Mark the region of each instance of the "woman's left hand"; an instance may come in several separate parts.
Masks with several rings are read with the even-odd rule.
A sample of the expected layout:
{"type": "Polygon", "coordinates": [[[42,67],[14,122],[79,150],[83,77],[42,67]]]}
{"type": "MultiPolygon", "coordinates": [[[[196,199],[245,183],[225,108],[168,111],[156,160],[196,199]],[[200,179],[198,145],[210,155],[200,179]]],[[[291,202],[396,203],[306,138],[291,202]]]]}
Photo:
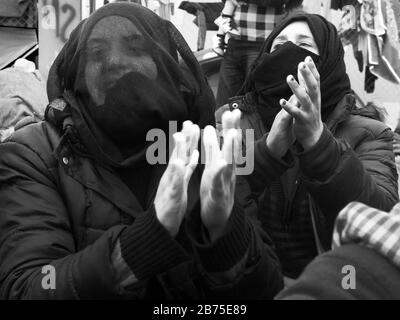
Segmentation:
{"type": "Polygon", "coordinates": [[[206,158],[205,168],[202,176],[200,189],[201,211],[201,218],[204,225],[208,230],[211,240],[215,241],[218,237],[222,236],[232,211],[234,203],[236,176],[235,171],[235,163],[239,153],[240,137],[239,127],[241,114],[239,110],[225,112],[222,117],[222,132],[224,143],[221,151],[218,141],[217,135],[215,129],[211,126],[207,126],[204,131],[204,142],[206,158]]]}
{"type": "Polygon", "coordinates": [[[305,151],[309,150],[317,143],[321,136],[323,131],[323,123],[321,117],[321,103],[320,80],[320,76],[314,63],[310,57],[307,57],[304,62],[301,62],[298,67],[298,77],[300,85],[292,75],[287,76],[287,82],[293,93],[296,96],[300,106],[298,106],[291,102],[283,99],[281,101],[281,105],[289,114],[293,116],[294,120],[293,128],[297,141],[301,144],[305,151]]]}

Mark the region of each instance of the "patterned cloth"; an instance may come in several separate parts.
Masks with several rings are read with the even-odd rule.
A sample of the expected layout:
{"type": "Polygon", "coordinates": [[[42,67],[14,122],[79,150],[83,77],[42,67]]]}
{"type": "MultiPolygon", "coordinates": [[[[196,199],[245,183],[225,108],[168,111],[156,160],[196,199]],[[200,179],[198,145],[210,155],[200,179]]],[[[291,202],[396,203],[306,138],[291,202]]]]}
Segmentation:
{"type": "MultiPolygon", "coordinates": [[[[38,18],[37,20],[38,14],[36,2],[37,1],[31,0],[27,1],[21,1],[20,4],[15,4],[16,9],[20,5],[20,9],[23,10],[18,16],[12,12],[12,16],[6,16],[0,15],[0,26],[9,27],[35,28],[37,28],[38,18]]],[[[3,15],[6,11],[6,8],[2,8],[4,9],[3,15]]],[[[11,13],[11,8],[10,11],[11,13]]]]}
{"type": "Polygon", "coordinates": [[[393,208],[390,213],[385,212],[372,208],[360,203],[354,202],[344,208],[340,213],[336,221],[335,229],[333,237],[333,248],[350,243],[360,243],[375,250],[390,260],[398,267],[400,267],[400,202],[393,208]]]}
{"type": "Polygon", "coordinates": [[[258,6],[254,4],[242,4],[236,8],[234,15],[234,20],[237,25],[241,34],[241,40],[254,41],[259,41],[261,42],[265,40],[282,17],[282,12],[272,7],[258,6]]]}

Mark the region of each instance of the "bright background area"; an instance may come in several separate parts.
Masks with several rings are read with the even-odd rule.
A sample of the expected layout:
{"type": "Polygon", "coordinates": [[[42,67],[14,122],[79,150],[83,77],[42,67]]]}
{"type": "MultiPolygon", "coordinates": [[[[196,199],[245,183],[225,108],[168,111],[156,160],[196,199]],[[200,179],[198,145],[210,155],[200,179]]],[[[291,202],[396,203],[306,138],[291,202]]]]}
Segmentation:
{"type": "MultiPolygon", "coordinates": [[[[364,90],[364,73],[360,73],[353,55],[353,49],[347,46],[345,58],[347,69],[353,88],[365,103],[371,101],[376,103],[377,105],[386,109],[389,116],[386,123],[393,128],[400,117],[400,86],[394,84],[382,79],[378,79],[375,83],[375,91],[371,94],[367,94],[364,90]]],[[[171,16],[171,20],[182,34],[193,51],[197,50],[198,27],[193,22],[195,16],[187,13],[187,12],[178,8],[182,0],[170,0],[174,5],[173,15],[171,16]]],[[[309,12],[321,14],[328,18],[331,22],[338,26],[342,13],[339,11],[330,10],[330,0],[303,0],[304,9],[309,12]]],[[[82,1],[82,17],[88,16],[89,11],[89,0],[68,0],[71,3],[82,1]]],[[[212,48],[212,38],[215,34],[215,31],[207,31],[205,48],[212,48]]],[[[96,0],[96,7],[100,7],[104,0],[96,0]]],[[[193,2],[210,2],[219,0],[197,0],[193,2]]],[[[147,0],[151,7],[152,0],[147,0]]],[[[50,63],[53,59],[48,59],[50,63]]]]}

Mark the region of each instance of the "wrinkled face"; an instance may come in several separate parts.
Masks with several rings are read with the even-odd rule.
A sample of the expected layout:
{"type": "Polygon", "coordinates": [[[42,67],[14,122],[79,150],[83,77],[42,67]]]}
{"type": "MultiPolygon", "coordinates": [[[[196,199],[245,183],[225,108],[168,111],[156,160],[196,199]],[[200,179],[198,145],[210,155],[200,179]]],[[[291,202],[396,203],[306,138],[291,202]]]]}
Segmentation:
{"type": "Polygon", "coordinates": [[[118,16],[111,16],[102,19],[95,25],[87,41],[86,50],[85,81],[90,94],[92,98],[97,105],[103,104],[107,90],[119,79],[127,73],[135,71],[143,74],[153,81],[157,76],[157,66],[145,46],[143,35],[129,19],[118,16]]]}
{"type": "Polygon", "coordinates": [[[284,28],[274,40],[271,47],[271,53],[273,52],[282,45],[288,41],[290,41],[300,47],[310,51],[315,54],[319,55],[319,50],[311,31],[308,25],[305,21],[298,21],[290,24],[284,28]]]}

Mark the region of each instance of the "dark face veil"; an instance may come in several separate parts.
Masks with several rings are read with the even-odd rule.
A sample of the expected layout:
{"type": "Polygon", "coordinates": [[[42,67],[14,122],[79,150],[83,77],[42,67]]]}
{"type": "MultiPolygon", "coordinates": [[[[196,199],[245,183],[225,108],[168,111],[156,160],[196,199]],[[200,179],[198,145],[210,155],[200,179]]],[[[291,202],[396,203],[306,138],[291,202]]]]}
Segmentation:
{"type": "Polygon", "coordinates": [[[282,98],[288,99],[292,93],[285,80],[290,73],[297,78],[297,66],[308,54],[315,60],[321,79],[321,105],[322,117],[324,122],[342,98],[348,93],[352,92],[344,61],[344,51],[335,26],[319,15],[300,12],[292,15],[281,22],[272,32],[264,43],[259,55],[253,64],[242,88],[240,94],[250,93],[254,95],[258,104],[258,110],[269,128],[272,124],[276,115],[281,109],[278,101],[282,98]],[[319,57],[312,53],[289,42],[274,52],[270,53],[274,39],[290,24],[299,21],[305,21],[309,27],[319,50],[319,57]]]}
{"type": "Polygon", "coordinates": [[[209,124],[214,124],[214,98],[199,65],[187,44],[173,25],[144,7],[130,3],[115,3],[102,7],[76,28],[51,68],[48,81],[48,90],[49,100],[62,96],[66,99],[70,106],[72,116],[80,137],[91,156],[98,162],[116,167],[133,167],[144,161],[147,147],[146,134],[150,129],[160,128],[168,135],[169,121],[178,121],[178,129],[184,120],[191,120],[202,128],[209,124]]]}

